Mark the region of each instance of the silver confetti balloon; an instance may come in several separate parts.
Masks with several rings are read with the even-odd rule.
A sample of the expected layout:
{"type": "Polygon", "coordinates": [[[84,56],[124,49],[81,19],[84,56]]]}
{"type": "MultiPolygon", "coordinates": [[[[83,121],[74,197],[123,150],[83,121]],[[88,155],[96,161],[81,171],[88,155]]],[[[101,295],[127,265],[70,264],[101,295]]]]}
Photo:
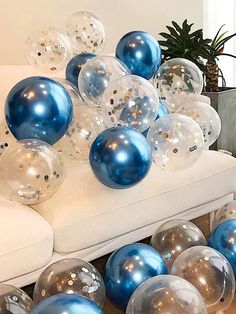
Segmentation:
{"type": "Polygon", "coordinates": [[[74,53],[77,55],[83,53],[93,53],[97,54],[101,53],[104,48],[105,40],[105,31],[103,26],[100,20],[92,13],[84,11],[80,11],[82,12],[77,12],[71,15],[67,18],[66,25],[67,34],[70,41],[72,45],[74,53]]]}
{"type": "Polygon", "coordinates": [[[111,82],[104,92],[101,104],[101,108],[105,122],[108,127],[118,126],[118,125],[131,127],[137,131],[141,132],[141,133],[148,129],[155,120],[159,110],[159,98],[157,93],[153,86],[145,79],[135,75],[125,75],[118,79],[111,82]]]}
{"type": "Polygon", "coordinates": [[[177,220],[171,220],[161,225],[153,235],[151,241],[151,245],[161,254],[163,259],[166,263],[169,271],[174,261],[177,257],[182,252],[191,247],[201,245],[206,245],[206,241],[204,236],[200,229],[192,223],[188,221],[176,219],[177,220]]]}
{"type": "Polygon", "coordinates": [[[36,139],[30,140],[22,140],[17,142],[6,150],[0,159],[1,176],[0,177],[0,189],[1,193],[10,199],[28,205],[40,203],[50,198],[59,188],[63,179],[63,165],[58,154],[51,145],[36,139]]]}
{"type": "Polygon", "coordinates": [[[36,304],[49,297],[60,293],[79,294],[89,298],[95,302],[101,307],[103,307],[105,300],[105,286],[102,278],[100,274],[95,267],[91,264],[79,259],[72,258],[70,259],[63,259],[51,265],[44,270],[38,279],[35,286],[34,290],[33,299],[36,304]]]}
{"type": "Polygon", "coordinates": [[[72,160],[76,161],[83,160],[88,160],[89,153],[91,145],[94,140],[100,133],[106,129],[106,125],[105,125],[101,116],[98,110],[85,104],[78,106],[78,110],[74,110],[73,118],[71,123],[66,133],[59,142],[56,143],[55,148],[59,153],[64,163],[68,163],[72,160]]]}
{"type": "Polygon", "coordinates": [[[221,121],[219,116],[215,109],[211,106],[207,104],[200,102],[195,102],[191,103],[182,110],[178,112],[191,118],[198,123],[203,133],[204,139],[204,144],[206,149],[216,141],[220,134],[221,128],[221,121]]]}
{"type": "Polygon", "coordinates": [[[11,145],[16,142],[16,140],[12,133],[10,131],[5,121],[3,119],[0,123],[0,158],[7,148],[8,149],[11,145]]]}
{"type": "Polygon", "coordinates": [[[150,128],[147,135],[147,139],[152,149],[155,163],[159,166],[170,171],[177,171],[185,169],[191,166],[200,158],[204,145],[204,141],[202,131],[198,124],[193,119],[181,114],[173,113],[161,117],[154,122],[150,128]]]}
{"type": "Polygon", "coordinates": [[[186,59],[182,58],[175,58],[167,61],[161,65],[154,79],[154,85],[157,87],[160,99],[170,112],[175,112],[178,110],[183,108],[195,99],[195,95],[201,94],[203,86],[203,77],[202,73],[198,67],[192,62],[186,59]]]}
{"type": "Polygon", "coordinates": [[[225,205],[221,208],[216,211],[215,214],[214,219],[212,225],[212,229],[213,229],[219,224],[226,220],[227,220],[231,219],[236,218],[236,200],[233,201],[225,205]]]}
{"type": "Polygon", "coordinates": [[[34,67],[38,70],[43,73],[54,73],[63,70],[66,66],[72,56],[72,49],[70,43],[65,35],[59,30],[51,27],[46,29],[27,37],[25,44],[25,55],[27,60],[30,65],[34,67]]]}
{"type": "Polygon", "coordinates": [[[183,278],[171,275],[159,275],[146,281],[137,288],[131,297],[125,314],[196,314],[207,314],[207,309],[203,299],[198,290],[193,285],[183,278]]]}
{"type": "Polygon", "coordinates": [[[34,306],[34,304],[30,297],[22,290],[10,285],[4,284],[0,284],[0,313],[3,314],[25,314],[30,313],[34,306]]]}

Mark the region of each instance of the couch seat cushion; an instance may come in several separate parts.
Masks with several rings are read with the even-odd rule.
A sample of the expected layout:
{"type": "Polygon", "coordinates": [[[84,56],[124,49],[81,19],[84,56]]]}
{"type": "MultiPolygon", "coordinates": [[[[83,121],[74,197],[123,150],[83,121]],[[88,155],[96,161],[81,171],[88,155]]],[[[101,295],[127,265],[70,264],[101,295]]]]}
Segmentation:
{"type": "Polygon", "coordinates": [[[95,178],[88,163],[74,164],[67,169],[64,183],[58,193],[52,199],[33,207],[53,226],[55,238],[54,251],[65,253],[81,250],[140,228],[217,199],[236,191],[236,159],[225,154],[211,151],[205,151],[198,162],[193,167],[181,172],[169,172],[161,170],[154,163],[148,176],[139,184],[132,188],[124,190],[114,190],[102,185],[95,178]]]}
{"type": "Polygon", "coordinates": [[[0,282],[31,272],[42,267],[49,262],[52,256],[53,246],[53,231],[51,227],[44,218],[31,208],[8,200],[2,196],[0,196],[0,221],[1,225],[0,230],[0,282]]]}

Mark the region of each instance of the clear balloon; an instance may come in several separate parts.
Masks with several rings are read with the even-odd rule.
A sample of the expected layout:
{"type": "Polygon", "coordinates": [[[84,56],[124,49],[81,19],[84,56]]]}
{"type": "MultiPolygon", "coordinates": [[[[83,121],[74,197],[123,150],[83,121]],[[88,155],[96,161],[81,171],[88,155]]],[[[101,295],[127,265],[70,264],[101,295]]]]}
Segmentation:
{"type": "Polygon", "coordinates": [[[151,245],[160,253],[168,268],[170,270],[171,267],[176,258],[184,251],[190,247],[202,245],[206,245],[206,240],[203,234],[199,228],[189,221],[175,219],[177,220],[171,220],[167,222],[162,224],[153,235],[151,241],[151,245]]]}
{"type": "Polygon", "coordinates": [[[219,116],[215,109],[213,107],[201,102],[193,102],[182,110],[178,112],[185,115],[186,115],[196,121],[200,127],[203,133],[204,138],[204,142],[205,148],[209,148],[209,146],[213,144],[216,141],[220,134],[221,128],[221,121],[219,116]]]}
{"type": "Polygon", "coordinates": [[[191,166],[198,160],[203,150],[204,142],[202,131],[198,124],[190,118],[184,115],[175,113],[173,114],[169,114],[160,118],[153,123],[148,132],[147,139],[152,148],[154,160],[157,165],[167,170],[174,171],[182,170],[191,166]]]}
{"type": "Polygon", "coordinates": [[[126,126],[134,128],[136,131],[143,132],[150,127],[150,126],[155,120],[159,110],[159,97],[153,86],[146,80],[138,76],[132,75],[127,75],[111,82],[104,92],[102,99],[101,108],[105,122],[108,127],[117,126],[126,126]]]}
{"type": "Polygon", "coordinates": [[[69,94],[62,85],[55,81],[45,77],[36,76],[34,77],[29,77],[19,82],[12,88],[7,97],[5,104],[5,114],[8,127],[17,140],[28,139],[38,139],[46,142],[52,145],[58,141],[66,132],[72,119],[73,110],[72,101],[69,94]]]}
{"type": "MultiPolygon", "coordinates": [[[[159,105],[159,110],[155,120],[156,120],[168,114],[169,114],[169,112],[167,108],[160,102],[159,105]]],[[[142,133],[146,138],[148,133],[149,128],[143,132],[142,133]]]]}
{"type": "Polygon", "coordinates": [[[223,222],[216,227],[212,232],[210,236],[208,241],[208,245],[223,254],[230,263],[233,269],[236,278],[236,218],[235,218],[223,222]]]}
{"type": "Polygon", "coordinates": [[[148,33],[141,31],[133,31],[124,35],[120,40],[117,45],[116,50],[116,57],[124,62],[130,70],[132,74],[140,76],[146,79],[152,78],[157,71],[161,63],[162,55],[161,49],[159,44],[157,40],[153,36],[148,33]]]}
{"type": "Polygon", "coordinates": [[[226,220],[233,219],[231,218],[236,218],[236,200],[233,201],[225,205],[221,208],[216,211],[215,214],[214,219],[212,224],[212,228],[214,228],[219,224],[226,220]]]}
{"type": "Polygon", "coordinates": [[[77,294],[85,296],[92,300],[96,303],[101,307],[103,307],[105,300],[105,288],[103,280],[100,274],[95,267],[91,264],[79,259],[73,258],[68,259],[63,259],[51,265],[45,269],[39,277],[36,283],[34,290],[33,299],[36,304],[49,297],[60,293],[77,294]]]}
{"type": "Polygon", "coordinates": [[[171,268],[171,274],[181,277],[187,280],[197,288],[203,297],[207,306],[207,310],[210,312],[224,311],[231,305],[235,292],[235,280],[233,271],[231,266],[224,256],[222,254],[211,248],[203,246],[197,246],[188,249],[180,254],[176,259],[171,268]]]}
{"type": "Polygon", "coordinates": [[[130,128],[124,127],[118,127],[114,128],[111,128],[104,131],[95,139],[91,147],[89,158],[91,167],[97,179],[102,183],[110,188],[123,189],[133,186],[141,181],[149,172],[152,162],[151,150],[144,136],[138,132],[130,128]]]}
{"type": "Polygon", "coordinates": [[[4,284],[0,284],[0,313],[5,314],[27,314],[33,309],[34,305],[34,304],[30,297],[22,290],[10,285],[4,284]]]}
{"type": "Polygon", "coordinates": [[[2,193],[11,200],[30,205],[40,203],[50,198],[59,188],[62,182],[63,176],[63,166],[57,153],[51,146],[44,142],[37,140],[22,140],[9,147],[2,156],[0,160],[1,175],[0,178],[0,189],[2,193]]]}
{"type": "Polygon", "coordinates": [[[61,155],[62,160],[66,162],[70,160],[88,160],[89,156],[89,152],[93,141],[100,133],[106,129],[106,127],[103,121],[102,117],[97,109],[87,106],[85,103],[84,105],[80,105],[76,111],[74,109],[74,115],[71,123],[65,135],[60,141],[56,143],[55,148],[61,155]]]}
{"type": "Polygon", "coordinates": [[[207,309],[203,299],[198,290],[190,283],[186,280],[172,275],[160,275],[147,280],[136,289],[130,299],[127,307],[126,314],[152,314],[156,313],[167,314],[207,314],[207,309]]]}
{"type": "Polygon", "coordinates": [[[102,96],[109,83],[114,80],[124,75],[129,74],[128,68],[120,61],[114,57],[110,56],[100,56],[90,60],[85,64],[80,72],[78,82],[79,90],[82,97],[87,104],[94,106],[100,106],[101,102],[102,96]]]}
{"type": "Polygon", "coordinates": [[[148,279],[158,275],[167,274],[167,268],[160,255],[156,250],[146,244],[138,243],[127,245],[114,252],[109,258],[105,268],[105,276],[104,278],[107,291],[107,295],[118,308],[125,310],[132,294],[138,286],[148,279]]]}
{"type": "Polygon", "coordinates": [[[25,44],[25,55],[29,64],[34,67],[38,70],[43,73],[54,73],[63,70],[72,56],[72,48],[66,36],[59,30],[51,27],[47,29],[27,37],[25,44]]]}
{"type": "Polygon", "coordinates": [[[85,297],[80,295],[71,294],[59,294],[54,296],[48,298],[48,299],[44,300],[33,309],[29,314],[104,314],[101,308],[97,306],[95,302],[85,297]]]}
{"type": "Polygon", "coordinates": [[[74,115],[75,111],[78,111],[79,105],[81,105],[84,103],[80,95],[79,96],[79,92],[78,88],[69,81],[65,79],[59,78],[54,78],[54,80],[61,84],[66,90],[68,93],[72,101],[73,107],[73,113],[74,115]]]}
{"type": "Polygon", "coordinates": [[[192,62],[186,59],[180,58],[175,58],[165,62],[165,63],[161,65],[154,79],[155,85],[157,87],[160,99],[170,112],[175,112],[178,110],[183,108],[194,100],[196,93],[197,95],[201,94],[203,86],[203,78],[202,73],[198,67],[192,62]]]}
{"type": "Polygon", "coordinates": [[[0,158],[7,148],[9,148],[14,142],[15,144],[16,140],[10,131],[4,120],[0,121],[0,158]]]}
{"type": "Polygon", "coordinates": [[[69,81],[75,86],[78,88],[78,80],[79,74],[84,64],[89,60],[97,56],[95,54],[87,53],[83,53],[73,57],[68,64],[66,68],[66,73],[65,71],[66,79],[69,81]]]}
{"type": "Polygon", "coordinates": [[[100,54],[104,48],[105,40],[105,31],[103,26],[100,20],[93,14],[85,11],[80,11],[82,12],[77,12],[69,16],[66,23],[67,34],[71,42],[73,49],[76,54],[85,53],[93,53],[100,54]]]}

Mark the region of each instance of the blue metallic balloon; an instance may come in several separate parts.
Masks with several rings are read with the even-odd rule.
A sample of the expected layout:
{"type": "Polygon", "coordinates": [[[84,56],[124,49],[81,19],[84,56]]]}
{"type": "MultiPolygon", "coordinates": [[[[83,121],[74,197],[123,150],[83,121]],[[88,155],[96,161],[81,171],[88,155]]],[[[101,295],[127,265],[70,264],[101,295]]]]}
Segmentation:
{"type": "Polygon", "coordinates": [[[116,50],[116,57],[124,62],[129,69],[130,69],[131,73],[148,79],[152,78],[157,71],[161,63],[162,55],[161,49],[159,44],[157,40],[151,35],[145,32],[141,31],[134,31],[128,33],[121,38],[117,45],[116,50]]]}
{"type": "Polygon", "coordinates": [[[152,156],[150,147],[145,138],[142,134],[128,127],[114,127],[104,131],[99,135],[97,137],[91,146],[89,159],[91,167],[95,175],[100,182],[109,187],[118,189],[122,189],[130,187],[138,183],[146,176],[150,169],[152,161],[152,156]]]}
{"type": "Polygon", "coordinates": [[[5,115],[7,124],[10,130],[17,140],[28,139],[38,139],[46,142],[50,144],[56,143],[66,132],[71,121],[73,112],[72,101],[67,91],[62,85],[55,81],[45,77],[36,76],[27,78],[16,84],[8,94],[5,104],[5,115]]]}
{"type": "Polygon", "coordinates": [[[218,225],[212,232],[210,236],[208,241],[208,245],[218,251],[225,256],[226,259],[228,260],[232,267],[235,275],[236,277],[236,219],[230,219],[232,220],[227,220],[218,225]]]}
{"type": "Polygon", "coordinates": [[[167,268],[160,255],[155,249],[145,244],[139,243],[135,243],[123,247],[112,254],[108,260],[105,270],[105,279],[104,277],[107,293],[107,295],[114,304],[120,309],[125,310],[129,300],[135,289],[142,283],[148,279],[161,274],[167,274],[167,268]]]}
{"type": "MultiPolygon", "coordinates": [[[[168,113],[169,115],[169,112],[167,108],[160,102],[159,103],[159,111],[155,120],[155,121],[163,116],[167,115],[168,113]]],[[[142,133],[146,138],[149,128],[143,132],[142,133]]]]}
{"type": "Polygon", "coordinates": [[[47,298],[38,305],[29,313],[34,314],[104,314],[104,312],[97,306],[95,302],[83,296],[74,294],[60,294],[47,298]]]}
{"type": "Polygon", "coordinates": [[[82,67],[87,61],[95,57],[96,57],[96,55],[91,53],[83,53],[73,57],[68,64],[66,68],[66,79],[69,81],[78,88],[78,77],[82,67]]]}

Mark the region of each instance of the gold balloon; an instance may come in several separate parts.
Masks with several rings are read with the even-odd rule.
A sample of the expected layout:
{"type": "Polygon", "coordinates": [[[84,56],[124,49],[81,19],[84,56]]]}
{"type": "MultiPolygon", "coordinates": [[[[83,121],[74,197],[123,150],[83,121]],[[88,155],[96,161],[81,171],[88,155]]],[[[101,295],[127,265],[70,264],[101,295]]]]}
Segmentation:
{"type": "Polygon", "coordinates": [[[97,303],[101,307],[103,307],[105,300],[105,286],[102,278],[100,274],[94,266],[84,261],[74,258],[69,259],[64,259],[57,262],[51,265],[45,269],[38,279],[35,286],[34,290],[33,299],[36,304],[49,297],[60,293],[79,294],[89,298],[97,303]]]}
{"type": "Polygon", "coordinates": [[[3,314],[26,314],[30,312],[33,308],[34,304],[30,297],[22,290],[14,287],[10,285],[2,284],[0,284],[0,313],[3,314]]]}
{"type": "Polygon", "coordinates": [[[233,219],[231,218],[236,218],[236,200],[233,201],[227,204],[218,210],[216,211],[212,226],[212,230],[213,229],[219,224],[226,220],[233,219]]]}
{"type": "Polygon", "coordinates": [[[56,151],[48,144],[38,140],[23,140],[17,142],[6,150],[0,159],[0,167],[1,171],[0,176],[0,189],[1,193],[10,199],[25,204],[35,204],[40,203],[50,198],[59,188],[63,179],[63,165],[56,151]]]}
{"type": "Polygon", "coordinates": [[[203,297],[207,306],[209,312],[225,311],[230,305],[234,297],[235,291],[235,280],[233,271],[231,266],[224,256],[212,248],[201,246],[197,246],[188,249],[178,256],[172,266],[171,270],[171,274],[182,277],[194,285],[199,291],[203,297]]]}
{"type": "Polygon", "coordinates": [[[9,148],[14,142],[15,144],[16,140],[12,134],[7,126],[5,121],[1,121],[0,124],[0,158],[7,148],[9,148]]]}
{"type": "Polygon", "coordinates": [[[153,235],[151,241],[151,245],[161,254],[163,259],[166,263],[169,270],[177,256],[190,247],[202,245],[206,245],[206,241],[204,236],[200,229],[192,223],[188,221],[184,220],[180,220],[176,219],[177,220],[172,220],[165,223],[161,225],[153,235]]]}

